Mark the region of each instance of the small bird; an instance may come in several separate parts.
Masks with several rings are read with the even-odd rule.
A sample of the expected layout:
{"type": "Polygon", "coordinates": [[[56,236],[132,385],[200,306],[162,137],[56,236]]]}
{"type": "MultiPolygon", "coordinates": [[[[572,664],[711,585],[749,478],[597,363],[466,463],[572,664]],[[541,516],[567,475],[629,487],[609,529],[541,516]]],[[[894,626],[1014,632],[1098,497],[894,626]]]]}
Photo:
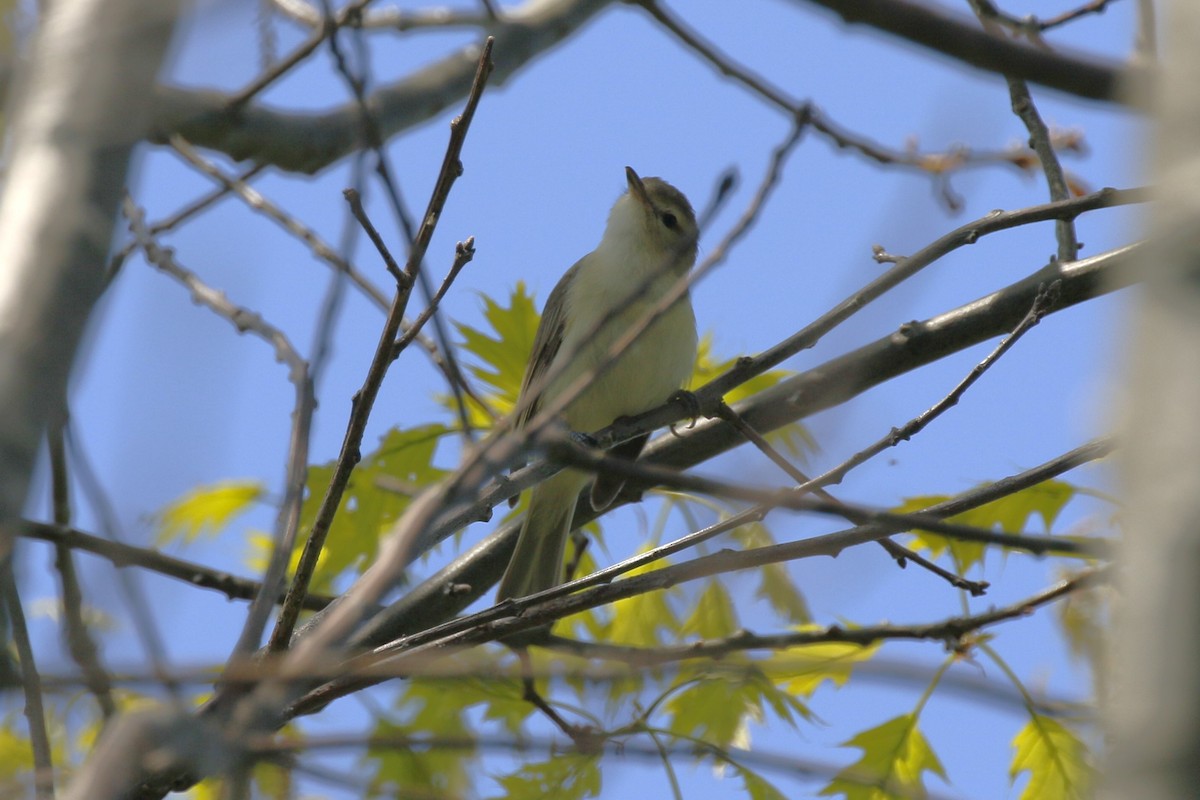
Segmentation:
{"type": "MultiPolygon", "coordinates": [[[[554,288],[546,302],[520,392],[518,428],[583,375],[598,369],[615,341],[659,303],[675,283],[693,267],[697,252],[698,231],[694,210],[681,192],[660,178],[643,179],[626,166],[627,191],[613,204],[600,245],[569,269],[554,288]]],[[[696,355],[697,331],[690,297],[685,293],[564,408],[563,419],[572,431],[591,433],[622,417],[637,415],[667,401],[690,376],[696,355]]],[[[531,490],[531,498],[514,553],[498,588],[498,600],[530,595],[562,583],[564,552],[579,493],[588,481],[587,473],[566,468],[531,490]]],[[[593,488],[590,501],[596,510],[607,506],[621,488],[620,482],[600,476],[593,488]]],[[[646,441],[645,435],[614,448],[614,454],[634,459],[646,441]]]]}

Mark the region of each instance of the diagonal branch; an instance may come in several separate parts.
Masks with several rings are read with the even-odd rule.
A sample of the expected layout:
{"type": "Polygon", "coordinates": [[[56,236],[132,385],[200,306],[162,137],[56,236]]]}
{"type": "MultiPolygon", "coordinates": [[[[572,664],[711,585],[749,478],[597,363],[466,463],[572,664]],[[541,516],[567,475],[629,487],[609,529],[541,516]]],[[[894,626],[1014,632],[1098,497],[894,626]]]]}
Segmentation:
{"type": "MultiPolygon", "coordinates": [[[[507,634],[544,625],[557,619],[620,600],[726,572],[790,560],[835,555],[846,548],[895,533],[899,529],[885,525],[866,525],[809,539],[736,552],[724,551],[613,582],[613,578],[691,545],[696,541],[672,543],[590,576],[521,599],[511,600],[471,615],[433,626],[428,620],[414,621],[401,632],[393,629],[395,642],[382,637],[384,632],[376,628],[374,638],[359,637],[361,646],[375,646],[374,652],[346,663],[342,677],[315,689],[291,706],[288,715],[310,713],[335,699],[399,674],[406,674],[406,666],[416,662],[428,667],[423,658],[435,658],[449,647],[467,646],[504,638],[507,634]]],[[[1098,440],[1016,475],[968,491],[925,510],[922,514],[941,517],[958,514],[1044,481],[1111,452],[1111,441],[1098,440]]]]}
{"type": "MultiPolygon", "coordinates": [[[[1128,284],[1134,276],[1123,268],[1137,247],[1131,246],[1070,264],[1055,263],[1006,288],[924,322],[905,326],[903,334],[887,336],[800,374],[737,405],[738,412],[759,431],[769,431],[838,404],[882,382],[1009,331],[1025,316],[1043,284],[1058,279],[1062,281],[1060,299],[1054,313],[1128,284]]],[[[515,544],[518,525],[506,525],[461,555],[455,562],[422,583],[368,624],[360,636],[360,641],[385,641],[402,632],[423,629],[465,609],[500,577],[515,544]]],[[[649,444],[642,460],[678,469],[691,467],[743,443],[737,430],[719,420],[708,420],[676,435],[660,437],[649,444]]],[[[489,516],[491,507],[537,482],[553,469],[543,463],[531,466],[484,489],[477,503],[440,523],[428,533],[429,541],[439,541],[472,521],[489,516]]],[[[674,420],[668,408],[654,417],[614,425],[594,436],[603,446],[674,420]]],[[[596,516],[586,502],[577,509],[576,528],[596,516]]]]}
{"type": "Polygon", "coordinates": [[[639,668],[646,668],[693,659],[705,658],[718,659],[737,653],[755,650],[783,651],[789,648],[826,643],[850,643],[866,646],[886,641],[940,640],[945,642],[948,648],[957,651],[970,635],[999,623],[1028,617],[1037,609],[1071,594],[1109,579],[1111,574],[1110,567],[1100,567],[1087,570],[1013,604],[972,615],[951,617],[940,622],[908,625],[883,624],[847,628],[835,624],[823,628],[761,636],[745,630],[728,637],[673,646],[651,648],[575,641],[558,637],[551,640],[552,648],[582,657],[617,660],[639,668]]]}
{"type": "Polygon", "coordinates": [[[984,71],[1012,76],[1083,98],[1121,104],[1144,103],[1153,74],[1147,67],[1121,63],[1063,49],[1049,50],[987,33],[967,17],[909,0],[794,0],[828,9],[850,24],[863,24],[914,43],[984,71]],[[1133,91],[1125,91],[1125,81],[1139,87],[1133,91]]]}
{"type": "MultiPolygon", "coordinates": [[[[71,550],[80,550],[107,560],[117,567],[136,566],[186,583],[193,586],[219,592],[231,600],[250,600],[259,592],[260,582],[233,575],[227,572],[165,554],[149,548],[135,546],[93,535],[77,529],[23,519],[17,531],[19,536],[48,543],[71,550]]],[[[304,605],[307,610],[318,610],[328,605],[332,598],[326,595],[309,594],[304,605]]]]}
{"type": "MultiPolygon", "coordinates": [[[[361,115],[356,101],[348,102],[330,111],[316,114],[279,111],[251,102],[230,113],[230,96],[216,91],[163,87],[157,91],[156,114],[148,136],[152,142],[166,144],[175,134],[198,146],[220,151],[233,158],[271,164],[281,169],[312,174],[361,148],[361,115]]],[[[395,83],[383,86],[367,98],[385,140],[432,118],[464,98],[469,93],[482,45],[473,43],[395,83]]],[[[489,30],[496,42],[493,81],[499,85],[567,38],[615,0],[527,0],[522,5],[507,9],[489,30]]]]}
{"type": "Polygon", "coordinates": [[[266,321],[259,313],[234,305],[223,293],[206,285],[194,274],[177,263],[171,251],[158,245],[147,229],[143,212],[127,197],[125,207],[131,231],[150,263],[186,286],[196,302],[204,305],[226,319],[241,332],[250,331],[273,346],[277,360],[288,366],[288,380],[293,384],[295,396],[285,471],[285,490],[274,525],[272,553],[261,584],[251,603],[234,655],[245,655],[258,647],[266,621],[282,588],[298,530],[308,463],[309,440],[316,403],[314,387],[308,365],[283,332],[266,321]]]}
{"type": "MultiPolygon", "coordinates": [[[[341,448],[329,486],[319,508],[269,645],[272,650],[279,651],[288,647],[311,578],[353,469],[360,457],[360,447],[367,420],[387,370],[392,362],[395,343],[413,286],[452,186],[462,171],[460,157],[465,138],[492,68],[491,57],[494,41],[489,37],[480,54],[470,95],[462,114],[452,122],[450,139],[436,183],[403,273],[398,274],[397,289],[368,373],[360,390],[354,396],[351,414],[341,448]]],[[[391,269],[395,270],[382,240],[366,219],[356,192],[346,196],[391,269]]]]}

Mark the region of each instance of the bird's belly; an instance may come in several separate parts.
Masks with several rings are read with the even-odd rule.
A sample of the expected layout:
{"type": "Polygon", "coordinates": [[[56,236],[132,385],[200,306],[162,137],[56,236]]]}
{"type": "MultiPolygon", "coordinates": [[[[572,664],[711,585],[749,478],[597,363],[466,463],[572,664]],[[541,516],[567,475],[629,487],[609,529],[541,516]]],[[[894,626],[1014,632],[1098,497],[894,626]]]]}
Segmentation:
{"type": "MultiPolygon", "coordinates": [[[[697,340],[694,316],[687,300],[677,304],[652,325],[608,367],[566,409],[566,422],[572,430],[590,432],[606,426],[619,417],[636,415],[663,403],[686,382],[693,368],[697,340]]],[[[636,303],[605,326],[582,350],[583,360],[592,370],[598,369],[610,347],[646,314],[649,304],[636,303]]]]}

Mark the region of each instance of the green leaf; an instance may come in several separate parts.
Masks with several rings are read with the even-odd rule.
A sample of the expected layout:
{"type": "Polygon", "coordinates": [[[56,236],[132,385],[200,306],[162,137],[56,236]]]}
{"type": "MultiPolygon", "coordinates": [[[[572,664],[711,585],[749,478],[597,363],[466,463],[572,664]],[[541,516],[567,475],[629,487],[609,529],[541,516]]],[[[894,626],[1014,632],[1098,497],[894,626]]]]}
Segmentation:
{"type": "MultiPolygon", "coordinates": [[[[1030,517],[1037,515],[1042,518],[1045,530],[1048,534],[1062,509],[1075,495],[1078,490],[1072,484],[1055,480],[1048,480],[961,514],[946,518],[948,522],[1011,533],[1020,533],[1025,530],[1030,517]]],[[[914,530],[918,549],[925,549],[935,558],[948,551],[961,572],[965,572],[977,563],[981,563],[987,545],[950,539],[926,531],[914,530]]],[[[916,513],[927,507],[951,499],[946,495],[926,495],[908,498],[894,510],[898,513],[916,513]]]]}
{"type": "Polygon", "coordinates": [[[717,672],[694,680],[693,684],[673,695],[666,705],[670,718],[669,729],[673,734],[695,737],[719,747],[727,747],[737,739],[746,717],[761,719],[760,693],[750,680],[742,680],[730,673],[717,672]]]}
{"type": "MultiPolygon", "coordinates": [[[[738,362],[736,358],[722,360],[713,355],[713,336],[707,332],[700,339],[689,387],[699,387],[731,369],[738,362]]],[[[784,448],[794,457],[801,457],[805,451],[816,451],[816,442],[806,428],[798,422],[780,427],[765,436],[773,446],[784,448]]],[[[733,404],[774,386],[795,373],[785,370],[769,370],[730,390],[723,398],[727,403],[733,404]]]]}
{"type": "MultiPolygon", "coordinates": [[[[463,714],[478,706],[484,707],[484,720],[499,721],[510,735],[520,734],[523,722],[535,711],[534,707],[522,698],[522,690],[516,675],[508,673],[502,666],[490,662],[482,666],[476,658],[465,652],[458,657],[449,657],[439,662],[439,669],[453,678],[415,677],[407,682],[395,705],[407,732],[446,737],[460,737],[471,733],[463,714]]],[[[539,648],[531,651],[535,673],[547,672],[543,662],[554,657],[539,648]]]]}
{"type": "MultiPolygon", "coordinates": [[[[659,646],[663,643],[661,631],[676,633],[680,628],[680,623],[667,601],[667,591],[655,590],[620,600],[612,604],[612,615],[604,634],[604,640],[613,644],[647,647],[659,646]]],[[[664,559],[629,571],[627,578],[665,566],[670,562],[664,559]]]]}
{"type": "MultiPolygon", "coordinates": [[[[878,650],[878,644],[866,646],[850,643],[822,643],[787,648],[761,662],[766,673],[789,692],[795,695],[810,697],[826,680],[840,687],[848,681],[855,666],[872,658],[878,650]]],[[[813,626],[801,626],[798,630],[805,630],[813,626]]]]}
{"type": "Polygon", "coordinates": [[[856,735],[842,745],[859,748],[864,752],[859,760],[841,771],[819,794],[823,796],[842,795],[848,800],[889,800],[893,798],[922,797],[925,793],[922,773],[931,772],[946,780],[944,768],[917,726],[917,715],[905,714],[856,735]]]}
{"type": "Polygon", "coordinates": [[[375,768],[369,784],[370,797],[390,798],[400,796],[456,797],[464,795],[473,785],[476,752],[468,734],[459,738],[468,744],[462,747],[405,745],[402,740],[413,733],[408,729],[382,720],[375,726],[374,737],[382,743],[371,747],[363,757],[365,766],[375,768]]]}
{"type": "MultiPolygon", "coordinates": [[[[527,363],[529,359],[540,317],[533,296],[527,293],[524,283],[518,282],[505,307],[485,295],[483,316],[489,327],[482,329],[459,323],[454,323],[462,339],[461,347],[468,354],[467,369],[483,386],[481,394],[489,409],[481,409],[472,400],[469,404],[473,423],[483,428],[491,427],[492,414],[507,414],[515,405],[527,363]]],[[[454,399],[448,396],[439,396],[439,402],[449,409],[454,409],[454,399]]]]}
{"type": "Polygon", "coordinates": [[[685,620],[681,632],[685,635],[696,635],[705,639],[713,639],[727,636],[739,628],[736,612],[728,593],[720,581],[711,580],[694,605],[691,615],[685,620]]]}
{"type": "Polygon", "coordinates": [[[742,781],[748,797],[752,800],[787,800],[784,794],[760,775],[740,764],[730,761],[729,764],[734,767],[742,781]]]}
{"type": "Polygon", "coordinates": [[[668,728],[673,735],[697,738],[722,748],[746,738],[745,726],[749,721],[762,721],[765,707],[769,707],[782,720],[794,726],[796,716],[806,719],[812,719],[811,711],[794,697],[778,689],[754,663],[741,658],[731,657],[724,663],[734,668],[701,671],[694,669],[682,669],[674,685],[685,687],[673,694],[664,707],[671,718],[668,728]]]}
{"type": "Polygon", "coordinates": [[[16,719],[10,715],[6,715],[3,725],[0,729],[0,780],[7,785],[16,785],[19,778],[30,775],[34,767],[32,747],[28,738],[20,734],[16,719]]]}
{"type": "MultiPolygon", "coordinates": [[[[351,475],[329,533],[314,581],[314,591],[327,590],[333,579],[352,567],[360,567],[374,560],[382,536],[407,508],[416,493],[442,479],[446,473],[432,464],[439,440],[453,430],[441,424],[431,424],[406,430],[397,428],[386,433],[375,450],[365,455],[351,475]]],[[[310,467],[306,483],[306,497],[301,514],[301,530],[305,535],[311,529],[333,473],[335,461],[322,465],[310,467]]]]}
{"type": "Polygon", "coordinates": [[[505,793],[495,800],[545,800],[550,797],[559,800],[577,800],[598,795],[601,789],[601,775],[597,757],[574,752],[556,753],[547,761],[523,765],[517,772],[497,779],[505,793]]]}
{"type": "Polygon", "coordinates": [[[1089,797],[1094,770],[1089,761],[1087,748],[1080,738],[1053,718],[1035,714],[1011,742],[1015,750],[1010,770],[1010,780],[1015,781],[1018,775],[1028,770],[1030,779],[1021,796],[1021,800],[1071,800],[1089,797]]]}
{"type": "MultiPolygon", "coordinates": [[[[792,624],[807,623],[811,621],[811,615],[806,599],[792,580],[785,565],[780,563],[765,564],[759,571],[761,581],[755,596],[766,600],[770,605],[783,619],[792,624]]],[[[775,543],[775,538],[763,523],[759,522],[741,526],[733,532],[732,536],[746,549],[769,546],[775,543]]]]}
{"type": "Polygon", "coordinates": [[[272,800],[286,800],[295,796],[295,789],[292,779],[292,771],[280,765],[266,761],[260,761],[253,766],[253,779],[257,791],[254,796],[268,798],[272,800]]]}
{"type": "MultiPolygon", "coordinates": [[[[1055,605],[1055,614],[1072,657],[1086,661],[1094,678],[1101,673],[1104,651],[1111,629],[1112,604],[1115,598],[1114,587],[1101,585],[1069,593],[1055,605]]],[[[1062,578],[1070,578],[1070,573],[1063,573],[1062,578]]]]}
{"type": "Polygon", "coordinates": [[[220,532],[232,519],[246,510],[264,495],[265,490],[260,481],[246,480],[227,480],[193,489],[163,509],[157,514],[158,526],[156,541],[160,546],[177,538],[189,543],[204,533],[215,534],[220,532]]]}

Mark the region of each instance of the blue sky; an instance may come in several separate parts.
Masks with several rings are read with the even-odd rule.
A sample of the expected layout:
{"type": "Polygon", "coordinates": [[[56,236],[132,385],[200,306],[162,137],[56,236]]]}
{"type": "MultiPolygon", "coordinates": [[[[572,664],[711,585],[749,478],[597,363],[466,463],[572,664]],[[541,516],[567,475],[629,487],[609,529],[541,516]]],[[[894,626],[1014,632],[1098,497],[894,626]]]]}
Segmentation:
{"type": "MultiPolygon", "coordinates": [[[[598,242],[608,208],[624,186],[623,166],[668,179],[701,205],[726,167],[737,167],[742,183],[701,241],[702,256],[744,209],[789,121],[743,88],[717,75],[635,8],[615,3],[570,41],[485,95],[463,152],[465,172],[454,188],[427,258],[436,281],[450,264],[455,241],[474,235],[478,254],[443,305],[449,318],[478,325],[483,295],[502,298],[521,280],[542,300],[566,267],[598,242]]],[[[292,391],[269,349],[191,303],[181,288],[135,259],[102,304],[72,388],[74,423],[131,541],[148,541],[151,514],[193,486],[229,477],[253,477],[280,488],[292,391]]],[[[972,217],[1045,201],[1045,183],[1001,165],[970,170],[952,178],[965,206],[955,215],[943,208],[925,175],[868,163],[809,132],[791,159],[782,184],[748,239],[693,292],[698,322],[724,357],[759,351],[787,336],[880,272],[870,246],[907,254],[972,217]]],[[[675,2],[692,26],[795,98],[813,100],[841,125],[889,146],[1001,148],[1026,137],[1001,80],[840,22],[802,3],[675,2]]],[[[876,505],[895,504],[907,495],[958,491],[1046,460],[1110,428],[1129,296],[1119,294],[1047,318],[951,411],[918,437],[856,472],[837,490],[841,497],[876,505]]],[[[277,325],[306,351],[330,271],[272,223],[230,198],[167,239],[182,263],[277,325]]],[[[973,299],[1040,268],[1055,248],[1051,224],[989,237],[936,263],[784,366],[800,371],[916,320],[973,299]]],[[[820,622],[921,621],[960,613],[958,595],[914,569],[901,572],[872,547],[793,568],[820,622]]],[[[809,457],[812,471],[830,466],[933,403],[993,346],[991,342],[899,379],[807,422],[823,451],[809,457]]],[[[922,722],[951,777],[950,797],[1006,797],[1009,740],[1024,721],[1021,715],[938,694],[922,722]]],[[[229,90],[245,85],[259,70],[254,3],[207,3],[183,30],[172,73],[178,83],[229,90]]],[[[843,692],[821,692],[814,707],[827,724],[797,733],[758,729],[754,741],[765,749],[844,763],[852,753],[830,748],[854,732],[912,708],[922,687],[863,679],[843,692]]],[[[1119,110],[1032,88],[1046,122],[1083,131],[1091,152],[1063,163],[1091,187],[1137,185],[1139,119],[1119,110]]],[[[187,664],[224,658],[243,619],[241,605],[148,576],[143,581],[172,658],[187,664]]],[[[337,328],[335,357],[322,381],[312,451],[314,463],[335,456],[352,394],[366,369],[383,315],[351,290],[337,328]]],[[[1070,697],[1087,691],[1085,677],[1065,656],[1045,615],[999,629],[996,645],[1032,686],[1070,697]]],[[[271,173],[254,185],[336,245],[347,220],[340,190],[350,184],[348,161],[308,179],[271,173]]],[[[412,351],[392,368],[365,439],[368,446],[393,425],[438,418],[439,377],[412,351]]],[[[410,206],[423,209],[444,150],[451,111],[391,141],[388,152],[410,206]]],[[[146,150],[134,194],[153,219],[166,215],[212,186],[167,151],[146,150]]],[[[471,38],[453,32],[368,36],[376,80],[395,79],[471,38]]],[[[276,106],[318,111],[347,97],[324,50],[265,95],[276,106]]],[[[1117,3],[1051,39],[1120,58],[1132,52],[1133,2],[1117,3]]],[[[1053,566],[1014,556],[989,559],[984,577],[995,587],[974,609],[1015,600],[1046,584],[1053,566]]],[[[1135,238],[1138,220],[1130,211],[1105,211],[1079,221],[1085,256],[1135,238]]],[[[605,798],[667,791],[660,766],[632,761],[607,767],[605,798]]],[[[757,452],[743,448],[702,470],[775,485],[781,479],[757,452]]],[[[85,587],[93,604],[125,617],[108,566],[85,557],[85,587]]],[[[187,547],[184,556],[245,575],[244,554],[227,539],[187,547]]],[[[738,786],[703,767],[683,773],[688,797],[735,797],[738,786]]],[[[50,596],[49,551],[34,543],[24,548],[34,594],[50,596]]],[[[142,657],[129,630],[119,630],[105,652],[115,665],[137,664],[142,657]]],[[[828,523],[780,515],[773,528],[779,537],[809,535],[828,523]]],[[[936,666],[937,646],[894,645],[888,657],[936,666]]],[[[35,628],[48,665],[63,667],[52,624],[42,618],[35,628]]],[[[359,246],[355,263],[386,289],[388,277],[370,249],[359,246]]],[[[388,240],[399,242],[377,190],[368,205],[388,240]]],[[[1108,469],[1091,467],[1071,479],[1100,488],[1110,485],[1108,469]]],[[[1063,530],[1105,507],[1080,502],[1060,522],[1063,530]]],[[[1048,16],[1073,4],[1057,1],[1007,10],[1048,16]]],[[[302,38],[293,25],[274,24],[283,53],[302,38]]],[[[787,795],[800,796],[818,786],[772,775],[787,795]]],[[[952,669],[1003,680],[995,669],[961,663],[952,669]]],[[[266,507],[239,525],[268,528],[272,512],[266,507]]],[[[81,509],[80,528],[95,528],[95,518],[81,509]]]]}

